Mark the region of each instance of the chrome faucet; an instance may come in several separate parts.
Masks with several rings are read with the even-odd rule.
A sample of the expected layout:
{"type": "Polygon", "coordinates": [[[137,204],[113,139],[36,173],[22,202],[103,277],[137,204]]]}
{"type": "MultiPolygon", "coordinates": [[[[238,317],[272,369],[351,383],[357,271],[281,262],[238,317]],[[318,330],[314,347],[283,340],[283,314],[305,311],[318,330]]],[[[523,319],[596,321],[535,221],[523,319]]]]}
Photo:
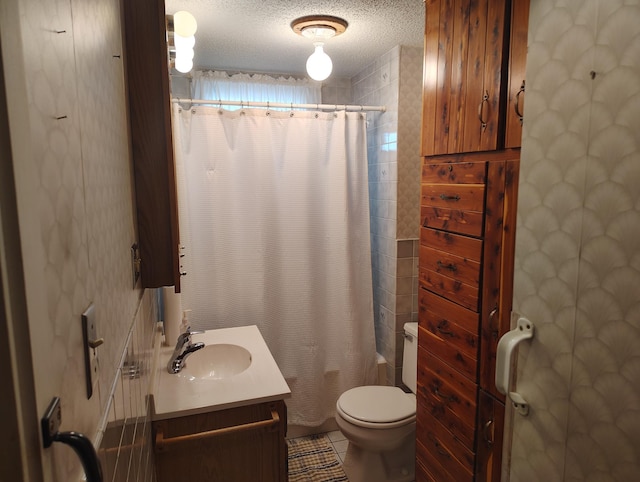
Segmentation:
{"type": "Polygon", "coordinates": [[[202,331],[191,331],[189,326],[185,332],[179,335],[177,341],[174,351],[168,362],[167,367],[168,373],[175,374],[181,371],[184,366],[185,361],[188,356],[198,350],[203,348],[205,345],[203,342],[191,343],[191,335],[203,333],[202,331]]]}

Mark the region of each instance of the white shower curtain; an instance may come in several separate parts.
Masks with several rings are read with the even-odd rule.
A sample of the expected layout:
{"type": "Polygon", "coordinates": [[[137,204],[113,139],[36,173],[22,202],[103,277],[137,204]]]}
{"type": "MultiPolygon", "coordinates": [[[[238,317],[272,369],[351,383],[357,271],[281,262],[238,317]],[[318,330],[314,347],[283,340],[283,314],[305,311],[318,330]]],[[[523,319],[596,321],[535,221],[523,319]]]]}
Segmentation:
{"type": "Polygon", "coordinates": [[[291,389],[293,397],[287,401],[289,424],[318,426],[334,415],[337,396],[351,387],[374,382],[376,370],[374,326],[373,321],[365,117],[360,113],[277,112],[252,109],[231,112],[212,107],[198,107],[183,110],[176,104],[173,117],[177,172],[181,241],[186,248],[182,266],[187,273],[182,280],[182,305],[189,310],[192,329],[210,329],[257,324],[291,389]]]}

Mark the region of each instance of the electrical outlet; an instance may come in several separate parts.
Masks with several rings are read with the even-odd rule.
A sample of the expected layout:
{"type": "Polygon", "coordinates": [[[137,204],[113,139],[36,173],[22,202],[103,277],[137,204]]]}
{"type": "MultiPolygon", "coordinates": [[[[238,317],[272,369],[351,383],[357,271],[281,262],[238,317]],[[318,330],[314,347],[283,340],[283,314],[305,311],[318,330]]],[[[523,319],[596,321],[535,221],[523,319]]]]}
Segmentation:
{"type": "Polygon", "coordinates": [[[97,328],[95,312],[95,308],[92,303],[82,315],[82,322],[84,346],[85,358],[85,370],[86,378],[87,398],[91,398],[96,383],[98,379],[99,371],[98,347],[104,343],[103,339],[98,337],[97,332],[97,328]]]}

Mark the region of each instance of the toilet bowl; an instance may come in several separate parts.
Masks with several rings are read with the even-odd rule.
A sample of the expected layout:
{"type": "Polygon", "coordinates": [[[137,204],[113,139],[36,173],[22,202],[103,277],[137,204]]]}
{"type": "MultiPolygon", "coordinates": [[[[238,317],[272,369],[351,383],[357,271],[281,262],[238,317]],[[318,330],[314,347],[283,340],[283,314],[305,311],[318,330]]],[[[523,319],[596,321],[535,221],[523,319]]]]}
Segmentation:
{"type": "Polygon", "coordinates": [[[336,424],[349,443],[343,467],[350,482],[409,482],[414,480],[415,468],[416,387],[417,363],[417,323],[406,323],[405,328],[404,356],[403,365],[403,381],[413,392],[408,394],[398,387],[384,386],[364,386],[351,389],[341,395],[336,404],[336,424]]]}

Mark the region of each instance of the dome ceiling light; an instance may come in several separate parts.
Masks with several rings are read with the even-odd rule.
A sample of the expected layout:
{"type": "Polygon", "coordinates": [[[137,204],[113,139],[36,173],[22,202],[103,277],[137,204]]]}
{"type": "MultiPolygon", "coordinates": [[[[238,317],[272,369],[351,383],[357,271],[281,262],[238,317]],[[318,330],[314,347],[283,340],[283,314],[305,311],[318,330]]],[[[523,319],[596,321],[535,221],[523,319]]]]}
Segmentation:
{"type": "Polygon", "coordinates": [[[291,23],[291,27],[295,33],[311,40],[315,47],[315,51],[308,59],[306,64],[307,72],[311,78],[317,81],[325,80],[331,74],[332,68],[332,62],[330,57],[325,53],[323,48],[326,41],[346,31],[348,24],[345,20],[337,17],[321,15],[311,15],[296,19],[291,23]]]}

